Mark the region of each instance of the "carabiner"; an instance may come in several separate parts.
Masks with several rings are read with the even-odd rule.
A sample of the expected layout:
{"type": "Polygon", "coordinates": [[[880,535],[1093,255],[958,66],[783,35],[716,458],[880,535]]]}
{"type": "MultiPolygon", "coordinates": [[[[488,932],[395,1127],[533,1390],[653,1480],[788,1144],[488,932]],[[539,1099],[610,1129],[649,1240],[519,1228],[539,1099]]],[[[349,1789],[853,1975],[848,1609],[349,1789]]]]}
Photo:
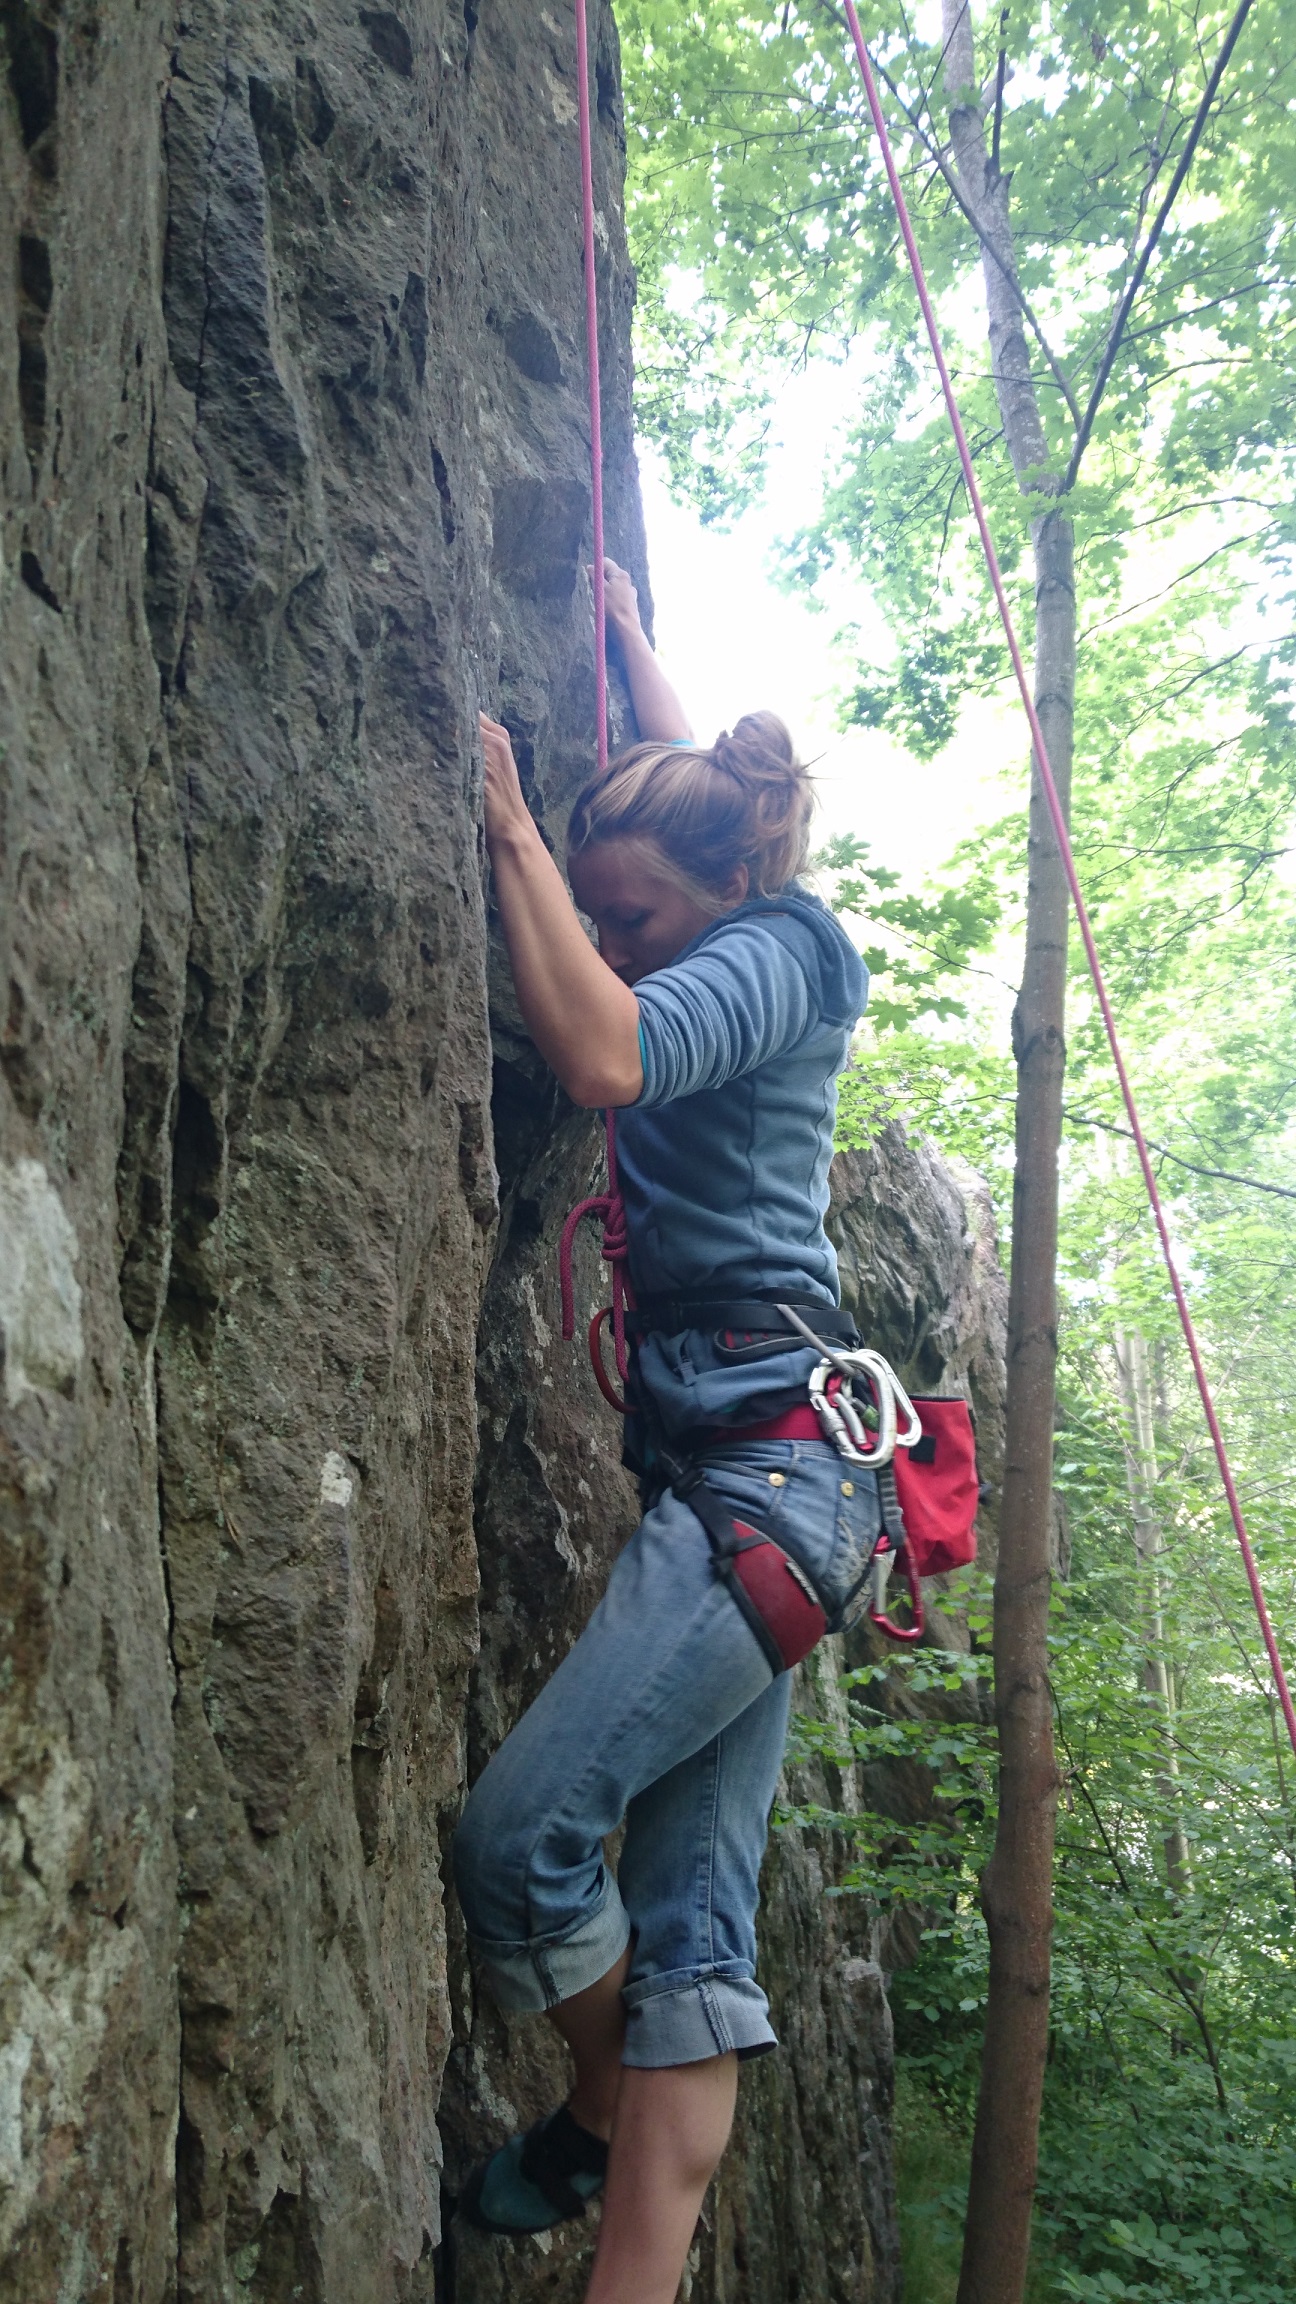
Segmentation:
{"type": "Polygon", "coordinates": [[[823,1359],[811,1373],[808,1384],[809,1398],[825,1434],[841,1456],[851,1463],[876,1469],[890,1461],[896,1440],[894,1404],[886,1386],[877,1386],[879,1427],[875,1437],[868,1432],[846,1381],[833,1396],[825,1389],[836,1371],[831,1360],[823,1359]]]}
{"type": "Polygon", "coordinates": [[[819,1337],[791,1306],[777,1305],[778,1312],[823,1355],[808,1381],[809,1398],[826,1437],[847,1461],[878,1471],[891,1462],[896,1447],[913,1447],[922,1436],[921,1420],[893,1369],[881,1354],[862,1346],[840,1351],[819,1337]],[[877,1406],[878,1432],[871,1441],[851,1390],[853,1379],[862,1378],[869,1386],[877,1406]],[[827,1388],[834,1372],[842,1382],[834,1395],[827,1388]],[[898,1428],[899,1411],[903,1412],[907,1423],[902,1433],[898,1428]]]}
{"type": "Polygon", "coordinates": [[[871,1604],[867,1611],[870,1622],[896,1642],[914,1643],[923,1637],[925,1623],[920,1584],[914,1564],[911,1547],[906,1543],[898,1556],[888,1534],[884,1532],[879,1539],[870,1563],[871,1604]],[[902,1557],[914,1621],[910,1628],[897,1625],[887,1612],[887,1586],[898,1557],[902,1557]]]}

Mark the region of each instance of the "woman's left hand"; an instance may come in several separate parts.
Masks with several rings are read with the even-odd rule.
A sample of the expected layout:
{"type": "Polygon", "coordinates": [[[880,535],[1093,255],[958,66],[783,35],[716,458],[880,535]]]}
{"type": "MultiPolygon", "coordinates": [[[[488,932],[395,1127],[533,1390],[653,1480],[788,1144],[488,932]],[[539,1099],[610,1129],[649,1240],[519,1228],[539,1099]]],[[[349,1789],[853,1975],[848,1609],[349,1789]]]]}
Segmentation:
{"type": "Polygon", "coordinates": [[[530,826],[532,821],[524,797],[508,731],[503,725],[480,713],[479,720],[483,748],[484,772],[485,832],[488,846],[524,824],[530,826]]]}
{"type": "Polygon", "coordinates": [[[586,1107],[633,1103],[643,1090],[643,1071],[638,1036],[639,1012],[635,995],[600,957],[581,925],[559,869],[526,806],[508,731],[483,713],[479,715],[485,768],[485,824],[495,895],[523,1018],[541,1053],[573,1100],[586,1107]]]}

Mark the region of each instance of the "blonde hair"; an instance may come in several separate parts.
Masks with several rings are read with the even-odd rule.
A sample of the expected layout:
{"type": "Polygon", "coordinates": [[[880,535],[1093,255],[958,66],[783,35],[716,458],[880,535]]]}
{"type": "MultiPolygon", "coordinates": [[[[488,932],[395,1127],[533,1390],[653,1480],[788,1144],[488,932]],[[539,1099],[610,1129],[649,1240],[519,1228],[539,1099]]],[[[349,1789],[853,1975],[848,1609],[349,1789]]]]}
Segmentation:
{"type": "Polygon", "coordinates": [[[596,842],[633,838],[652,842],[674,880],[706,909],[723,909],[723,896],[740,864],[747,867],[751,892],[770,896],[796,876],[806,861],[813,794],[808,771],[797,760],[789,731],[774,713],[763,711],[744,716],[709,748],[645,741],[617,756],[604,776],[588,784],[576,799],[567,832],[569,859],[596,842]]]}

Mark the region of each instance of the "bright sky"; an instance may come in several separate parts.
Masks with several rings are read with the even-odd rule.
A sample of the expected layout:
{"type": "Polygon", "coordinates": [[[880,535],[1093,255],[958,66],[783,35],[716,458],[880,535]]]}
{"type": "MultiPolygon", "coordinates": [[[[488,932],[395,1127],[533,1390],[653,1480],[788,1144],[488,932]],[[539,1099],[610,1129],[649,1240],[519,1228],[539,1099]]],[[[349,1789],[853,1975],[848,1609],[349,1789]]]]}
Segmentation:
{"type": "Polygon", "coordinates": [[[673,502],[650,451],[640,449],[658,651],[704,741],[752,708],[771,707],[786,720],[805,758],[818,758],[823,830],[857,832],[870,841],[874,856],[915,884],[946,857],[963,834],[1025,802],[1027,742],[1020,716],[1005,708],[966,708],[958,737],[938,760],[919,767],[878,731],[836,729],[833,697],[851,673],[849,655],[833,646],[833,633],[843,621],[879,628],[865,594],[841,593],[833,612],[817,611],[779,589],[769,573],[774,546],[814,515],[832,436],[850,414],[850,372],[824,364],[793,380],[780,397],[770,438],[764,499],[724,533],[702,527],[694,514],[673,502]]]}

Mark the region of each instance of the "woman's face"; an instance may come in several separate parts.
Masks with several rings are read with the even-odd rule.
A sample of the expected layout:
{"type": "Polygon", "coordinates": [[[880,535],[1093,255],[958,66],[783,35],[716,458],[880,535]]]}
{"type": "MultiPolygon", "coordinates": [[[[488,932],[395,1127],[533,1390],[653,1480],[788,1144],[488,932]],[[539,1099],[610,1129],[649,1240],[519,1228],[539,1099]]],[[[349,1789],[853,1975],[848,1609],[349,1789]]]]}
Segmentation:
{"type": "MultiPolygon", "coordinates": [[[[715,909],[703,909],[670,875],[651,841],[623,839],[592,842],[569,861],[569,879],[578,907],[594,922],[601,956],[617,976],[629,986],[669,963],[716,917],[715,909]]],[[[746,865],[739,866],[719,908],[732,911],[749,892],[746,865]]]]}

